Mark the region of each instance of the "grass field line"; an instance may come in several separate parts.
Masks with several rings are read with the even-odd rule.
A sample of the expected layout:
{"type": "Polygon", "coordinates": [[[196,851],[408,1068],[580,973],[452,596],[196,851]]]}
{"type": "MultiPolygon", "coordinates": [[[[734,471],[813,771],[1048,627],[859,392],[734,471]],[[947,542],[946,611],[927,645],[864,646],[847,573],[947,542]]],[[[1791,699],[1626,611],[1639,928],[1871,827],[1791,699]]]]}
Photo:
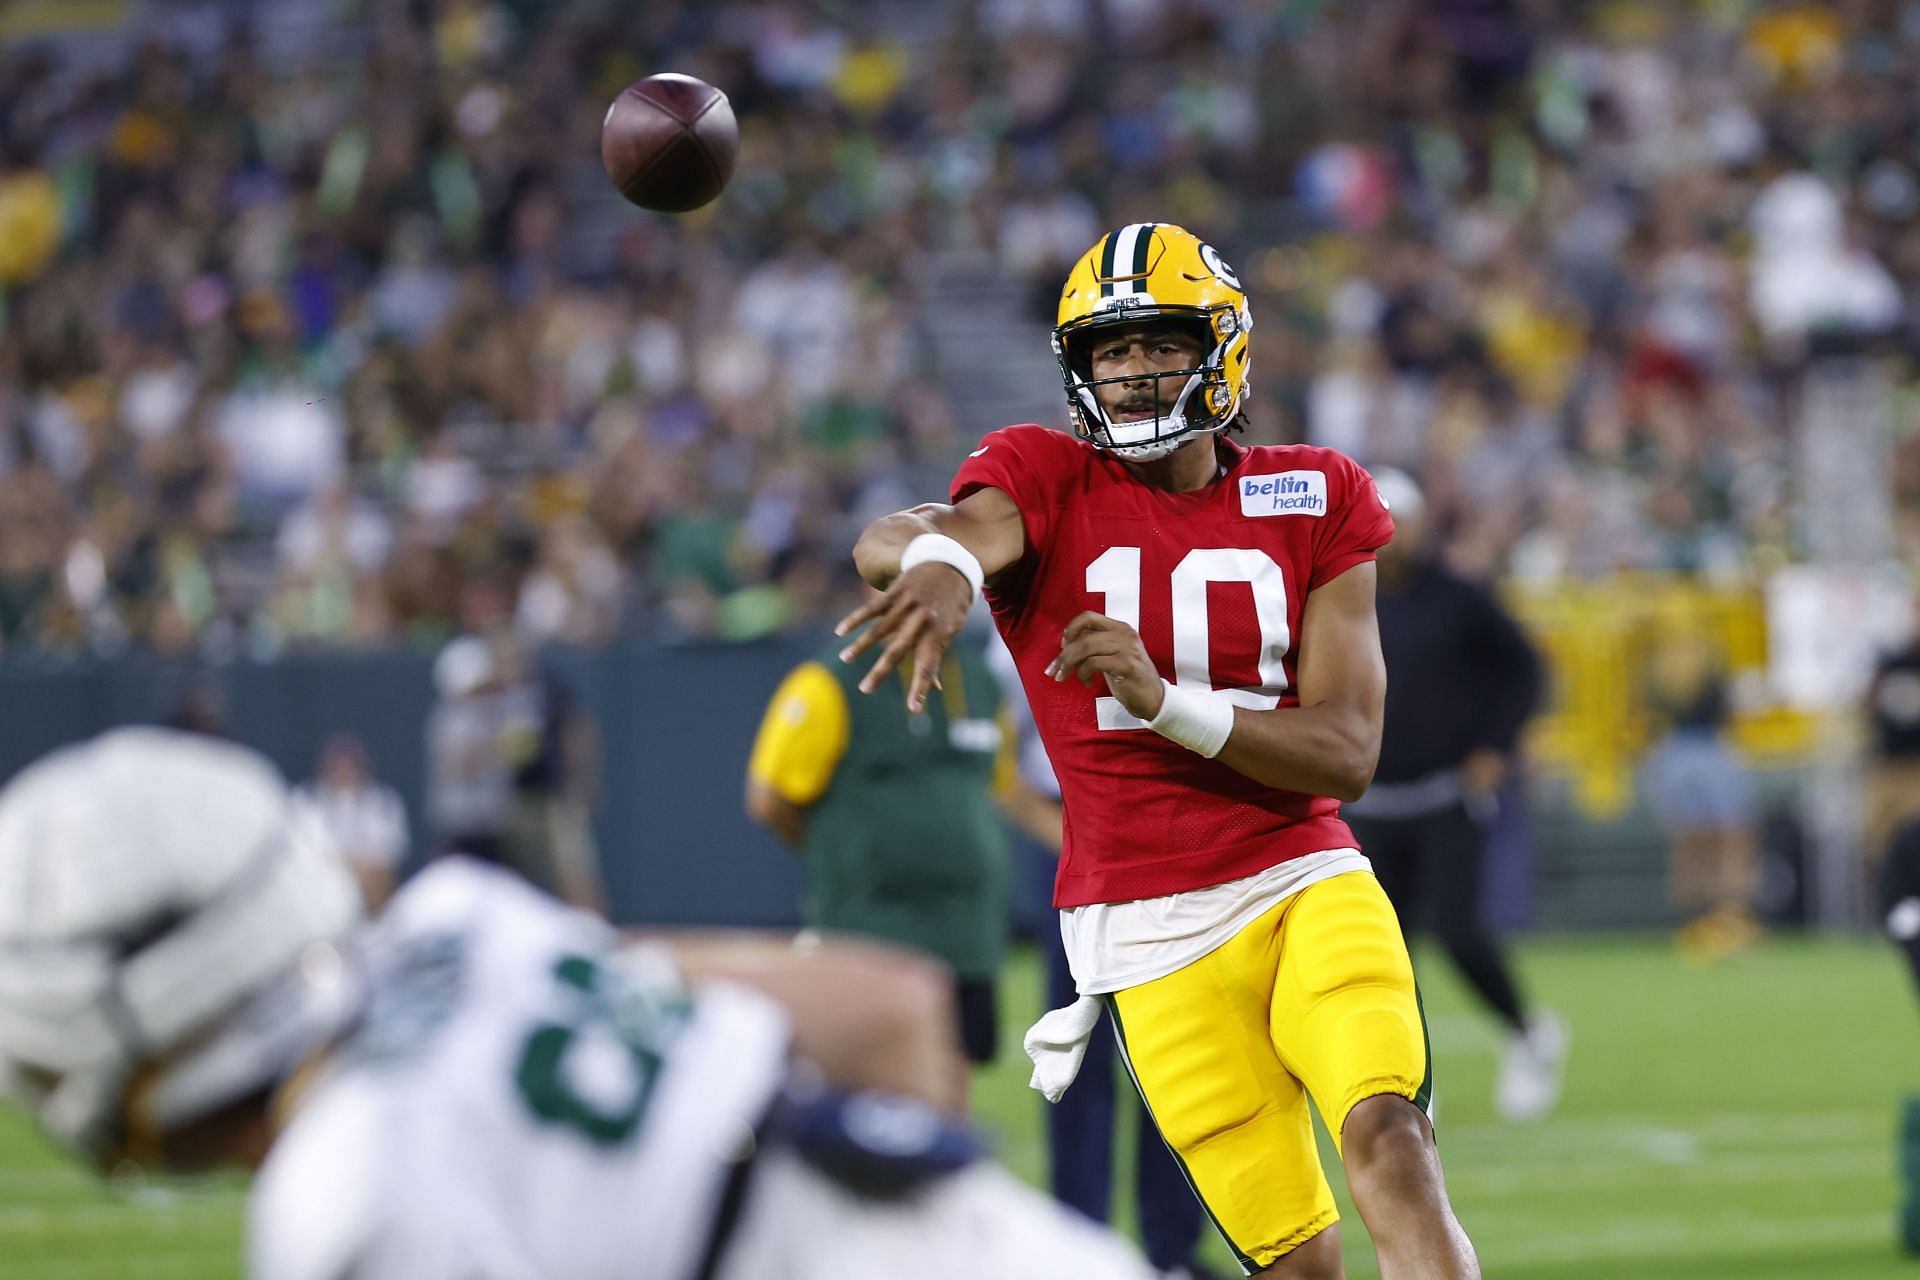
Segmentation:
{"type": "Polygon", "coordinates": [[[155,1280],[160,1277],[182,1276],[199,1278],[237,1273],[240,1265],[238,1248],[231,1240],[197,1249],[157,1251],[142,1245],[137,1257],[114,1258],[95,1256],[34,1260],[30,1274],[33,1280],[155,1280]]]}
{"type": "Polygon", "coordinates": [[[59,1202],[115,1203],[135,1208],[169,1207],[175,1204],[213,1201],[229,1203],[245,1198],[245,1187],[237,1185],[212,1186],[184,1181],[174,1182],[162,1181],[133,1188],[119,1187],[63,1164],[55,1164],[39,1168],[0,1168],[0,1194],[13,1198],[34,1193],[53,1196],[59,1202]]]}
{"type": "Polygon", "coordinates": [[[1639,1178],[1665,1192],[1676,1185],[1699,1187],[1802,1183],[1811,1178],[1873,1180],[1893,1178],[1890,1149],[1883,1147],[1805,1156],[1716,1156],[1685,1163],[1620,1160],[1562,1162],[1548,1175],[1537,1165],[1479,1167],[1457,1163],[1448,1168],[1449,1184],[1476,1195],[1524,1196],[1535,1200],[1568,1193],[1619,1192],[1633,1185],[1625,1180],[1639,1178]]]}
{"type": "Polygon", "coordinates": [[[56,1190],[88,1195],[102,1194],[102,1184],[85,1174],[62,1166],[55,1165],[38,1168],[0,1168],[0,1193],[39,1190],[56,1190]]]}
{"type": "Polygon", "coordinates": [[[1776,1114],[1756,1112],[1720,1112],[1686,1117],[1621,1114],[1612,1117],[1575,1120],[1551,1120],[1528,1126],[1496,1123],[1448,1125],[1443,1111],[1437,1130],[1442,1149],[1488,1146],[1503,1154],[1533,1148],[1553,1154],[1563,1153],[1570,1142],[1615,1149],[1655,1146],[1672,1140],[1673,1134],[1708,1143],[1758,1142],[1774,1148],[1782,1145],[1845,1146],[1891,1141],[1897,1118],[1892,1112],[1847,1112],[1776,1114]]]}
{"type": "Polygon", "coordinates": [[[79,1205],[0,1205],[0,1236],[36,1235],[56,1231],[86,1230],[98,1226],[124,1227],[131,1221],[141,1221],[152,1228],[170,1233],[183,1230],[213,1230],[230,1234],[236,1205],[233,1196],[215,1200],[185,1200],[160,1208],[147,1208],[142,1216],[141,1207],[127,1202],[110,1202],[79,1205]]]}
{"type": "Polygon", "coordinates": [[[1431,1050],[1436,1055],[1472,1054],[1481,1055],[1497,1053],[1504,1047],[1504,1040],[1489,1017],[1460,1014],[1430,1014],[1425,1021],[1431,1050]]]}
{"type": "Polygon", "coordinates": [[[1665,1263],[1679,1257],[1718,1257],[1835,1246],[1854,1246],[1863,1241],[1887,1240],[1891,1249],[1891,1221],[1886,1211],[1789,1218],[1756,1216],[1746,1212],[1728,1216],[1640,1216],[1623,1218],[1598,1229],[1574,1227],[1543,1232],[1536,1216],[1516,1217],[1511,1229],[1502,1230],[1499,1212],[1472,1214],[1464,1224],[1487,1262],[1496,1268],[1586,1262],[1606,1259],[1653,1258],[1665,1263]]]}

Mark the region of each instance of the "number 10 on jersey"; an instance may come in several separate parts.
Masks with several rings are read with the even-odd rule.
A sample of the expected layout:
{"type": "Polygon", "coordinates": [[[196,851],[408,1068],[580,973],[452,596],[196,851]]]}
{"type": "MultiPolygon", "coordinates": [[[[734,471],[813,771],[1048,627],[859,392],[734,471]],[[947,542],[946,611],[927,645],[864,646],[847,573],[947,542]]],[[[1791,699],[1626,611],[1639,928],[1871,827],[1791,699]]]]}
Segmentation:
{"type": "MultiPolygon", "coordinates": [[[[1243,548],[1201,548],[1190,551],[1173,570],[1169,582],[1173,644],[1174,683],[1184,688],[1214,692],[1210,663],[1209,585],[1215,583],[1247,583],[1250,587],[1259,630],[1258,687],[1217,690],[1236,705],[1255,710],[1275,708],[1288,684],[1283,661],[1290,647],[1286,587],[1281,567],[1263,550],[1243,548]]],[[[1086,569],[1086,590],[1104,597],[1106,615],[1140,631],[1142,591],[1142,548],[1113,546],[1097,558],[1086,569]]],[[[1145,728],[1145,722],[1127,712],[1117,699],[1109,696],[1096,699],[1098,727],[1103,730],[1145,728]]]]}

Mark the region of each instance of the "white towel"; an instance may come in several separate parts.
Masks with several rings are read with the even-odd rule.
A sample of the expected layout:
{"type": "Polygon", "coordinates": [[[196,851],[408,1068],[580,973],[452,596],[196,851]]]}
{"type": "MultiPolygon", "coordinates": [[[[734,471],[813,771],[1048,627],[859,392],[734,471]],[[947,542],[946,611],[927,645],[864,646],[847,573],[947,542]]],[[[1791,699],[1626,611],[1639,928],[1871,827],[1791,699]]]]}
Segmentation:
{"type": "Polygon", "coordinates": [[[1050,1103],[1057,1103],[1077,1076],[1090,1038],[1103,1011],[1102,1001],[1097,996],[1081,996],[1071,1005],[1050,1011],[1029,1028],[1023,1039],[1023,1047],[1034,1064],[1029,1086],[1042,1093],[1050,1103]]]}

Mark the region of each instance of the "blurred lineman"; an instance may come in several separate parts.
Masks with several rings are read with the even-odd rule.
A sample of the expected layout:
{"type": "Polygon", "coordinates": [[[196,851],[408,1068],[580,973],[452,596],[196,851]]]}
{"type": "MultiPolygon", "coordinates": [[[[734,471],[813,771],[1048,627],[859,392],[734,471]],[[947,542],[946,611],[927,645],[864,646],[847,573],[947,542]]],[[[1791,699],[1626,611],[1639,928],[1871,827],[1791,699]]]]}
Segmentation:
{"type": "Polygon", "coordinates": [[[228,1162],[260,1168],[251,1195],[247,1270],[257,1280],[471,1280],[479,1276],[617,1280],[865,1280],[908,1274],[958,1280],[1150,1275],[1129,1248],[983,1161],[952,1117],[955,1053],[941,976],[909,953],[868,943],[791,944],[733,934],[630,940],[483,862],[449,856],[412,879],[371,929],[357,930],[358,896],[344,864],[268,763],[245,749],[162,730],[121,730],[43,759],[0,793],[0,1090],[95,1164],[195,1169],[228,1162]]]}
{"type": "Polygon", "coordinates": [[[872,936],[931,953],[953,969],[961,1044],[972,1063],[991,1061],[997,1047],[996,979],[1007,945],[1011,886],[1010,851],[991,796],[994,761],[1002,739],[999,690],[976,639],[964,638],[943,661],[941,695],[922,711],[908,712],[903,698],[854,699],[856,677],[829,653],[792,671],[773,694],[750,757],[746,790],[747,811],[806,859],[805,919],[811,928],[872,936]]]}
{"type": "Polygon", "coordinates": [[[846,617],[841,633],[869,624],[841,655],[879,654],[860,687],[870,693],[904,662],[910,709],[922,706],[972,599],[984,586],[1062,787],[1065,829],[1054,898],[1080,1001],[1043,1019],[1026,1035],[1037,1087],[1056,1098],[1068,1085],[1104,1002],[1142,1097],[1244,1269],[1319,1280],[1343,1275],[1335,1203],[1316,1153],[1309,1093],[1334,1134],[1386,1280],[1453,1280],[1480,1272],[1449,1203],[1428,1115],[1429,1060],[1412,970],[1393,910],[1337,811],[1365,790],[1379,755],[1384,678],[1374,607],[1374,552],[1391,537],[1391,521],[1368,475],[1338,451],[1312,447],[1244,448],[1227,439],[1247,393],[1249,316],[1245,291],[1215,250],[1176,226],[1134,223],[1104,236],[1071,270],[1053,338],[1077,435],[1020,425],[991,433],[961,466],[947,504],[928,504],[874,521],[854,549],[859,571],[886,594],[846,617]]]}
{"type": "MultiPolygon", "coordinates": [[[[1055,1198],[1099,1222],[1109,1221],[1112,1197],[1112,1151],[1117,1114],[1115,1045],[1110,1027],[1102,1023],[1090,1036],[1075,1085],[1047,1110],[1051,1183],[1055,1198]]],[[[1149,1261],[1169,1280],[1204,1280],[1208,1274],[1194,1258],[1202,1221],[1202,1209],[1171,1150],[1153,1133],[1151,1117],[1134,1094],[1124,1112],[1138,1120],[1134,1186],[1140,1235],[1149,1261]]],[[[1063,816],[1058,783],[1025,700],[1011,653],[998,643],[989,650],[988,659],[1004,691],[1012,738],[998,795],[1004,812],[1017,829],[1057,861],[1062,848],[1063,816]]],[[[1072,1004],[1077,994],[1059,931],[1042,929],[1047,959],[1047,999],[1051,1007],[1072,1004]]]]}
{"type": "Polygon", "coordinates": [[[1530,1120],[1548,1113],[1558,1099],[1567,1036],[1551,1013],[1527,1014],[1508,959],[1483,918],[1484,856],[1498,791],[1508,777],[1520,730],[1540,702],[1541,674],[1538,658],[1517,625],[1489,593],[1444,566],[1429,535],[1424,496],[1408,475],[1383,468],[1374,477],[1396,520],[1393,542],[1379,553],[1377,611],[1388,680],[1380,763],[1366,796],[1345,806],[1343,813],[1397,911],[1409,942],[1418,928],[1430,926],[1467,982],[1506,1026],[1510,1038],[1496,1089],[1496,1108],[1509,1120],[1530,1120]]]}
{"type": "Polygon", "coordinates": [[[392,894],[398,869],[407,851],[408,830],[404,806],[397,792],[373,777],[364,745],[352,735],[340,734],[329,739],[323,747],[313,781],[296,791],[298,801],[311,807],[359,881],[364,905],[369,913],[378,911],[392,894]]]}

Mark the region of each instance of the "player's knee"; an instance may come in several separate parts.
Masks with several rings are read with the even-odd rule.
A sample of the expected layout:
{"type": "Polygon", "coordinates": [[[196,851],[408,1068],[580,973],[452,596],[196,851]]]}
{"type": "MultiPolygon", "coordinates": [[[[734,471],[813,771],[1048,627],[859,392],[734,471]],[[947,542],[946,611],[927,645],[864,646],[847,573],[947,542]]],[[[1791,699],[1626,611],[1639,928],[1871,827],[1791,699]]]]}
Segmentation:
{"type": "Polygon", "coordinates": [[[1350,1176],[1371,1178],[1381,1175],[1411,1172],[1429,1167],[1433,1146],[1430,1127],[1422,1111],[1406,1098],[1385,1093],[1364,1099],[1353,1107],[1342,1127],[1342,1155],[1350,1176]]]}

